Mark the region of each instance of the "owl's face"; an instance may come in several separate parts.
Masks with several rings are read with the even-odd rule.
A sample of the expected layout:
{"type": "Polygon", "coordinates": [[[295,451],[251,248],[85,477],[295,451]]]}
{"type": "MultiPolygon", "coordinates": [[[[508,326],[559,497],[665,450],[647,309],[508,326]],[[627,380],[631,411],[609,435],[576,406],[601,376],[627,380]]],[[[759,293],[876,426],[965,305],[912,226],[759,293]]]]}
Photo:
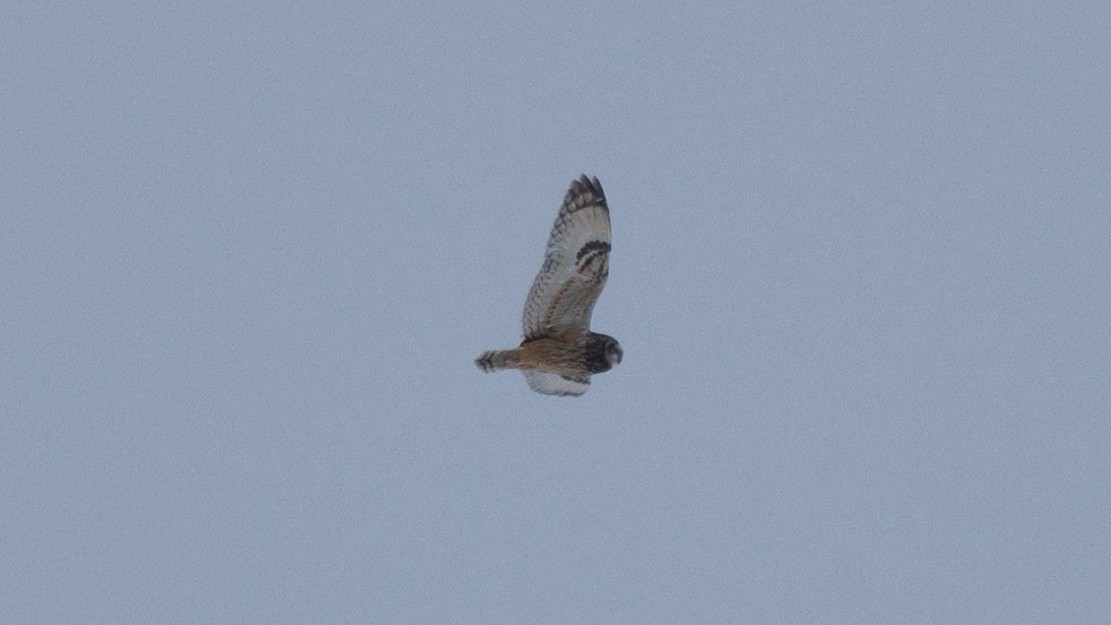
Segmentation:
{"type": "Polygon", "coordinates": [[[611,368],[621,362],[623,355],[623,351],[618,342],[611,337],[606,337],[609,338],[605,348],[605,357],[611,368]]]}
{"type": "Polygon", "coordinates": [[[622,361],[623,352],[617,340],[607,335],[592,332],[589,336],[588,343],[584,350],[584,364],[592,373],[598,373],[610,370],[614,366],[622,361]]]}

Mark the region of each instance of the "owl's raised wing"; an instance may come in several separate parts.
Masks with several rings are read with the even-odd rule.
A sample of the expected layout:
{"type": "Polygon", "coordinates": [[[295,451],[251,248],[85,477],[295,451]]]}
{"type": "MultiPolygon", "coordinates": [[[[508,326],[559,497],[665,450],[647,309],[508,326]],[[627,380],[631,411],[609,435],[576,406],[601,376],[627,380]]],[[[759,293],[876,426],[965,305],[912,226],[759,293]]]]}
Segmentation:
{"type": "Polygon", "coordinates": [[[598,180],[584,175],[571,183],[550,234],[544,261],[527,297],[523,314],[523,333],[526,341],[545,336],[553,329],[571,328],[585,330],[589,329],[592,310],[602,291],[608,276],[608,264],[611,247],[609,212],[604,193],[598,180]]]}
{"type": "Polygon", "coordinates": [[[551,395],[578,396],[585,394],[590,387],[589,376],[581,378],[570,378],[554,373],[524,370],[523,374],[530,389],[539,393],[551,395]]]}

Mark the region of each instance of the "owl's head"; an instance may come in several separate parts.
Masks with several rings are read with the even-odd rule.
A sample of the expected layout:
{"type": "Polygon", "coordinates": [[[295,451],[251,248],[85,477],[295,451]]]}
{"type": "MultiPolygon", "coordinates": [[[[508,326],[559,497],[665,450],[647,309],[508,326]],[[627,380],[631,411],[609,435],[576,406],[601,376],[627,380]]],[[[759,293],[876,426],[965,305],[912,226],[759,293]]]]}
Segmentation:
{"type": "Polygon", "coordinates": [[[605,350],[606,359],[610,366],[611,367],[615,366],[621,362],[623,355],[623,351],[618,342],[611,337],[607,337],[609,340],[606,345],[605,350]]]}
{"type": "Polygon", "coordinates": [[[587,338],[587,343],[583,352],[584,360],[583,365],[592,373],[598,373],[610,370],[614,366],[622,361],[623,352],[618,342],[614,338],[607,335],[591,332],[587,338]]]}

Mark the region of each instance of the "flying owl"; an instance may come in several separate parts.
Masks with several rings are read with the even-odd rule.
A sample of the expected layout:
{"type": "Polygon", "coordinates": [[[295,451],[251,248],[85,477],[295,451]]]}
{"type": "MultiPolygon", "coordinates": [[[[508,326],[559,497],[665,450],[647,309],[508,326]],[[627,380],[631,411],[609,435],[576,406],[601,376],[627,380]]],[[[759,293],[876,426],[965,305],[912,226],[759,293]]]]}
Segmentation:
{"type": "Polygon", "coordinates": [[[551,232],[543,264],[531,287],[523,311],[523,341],[518,348],[483,353],[474,363],[485,372],[507,369],[520,369],[532,390],[543,394],[580,396],[589,389],[591,375],[609,370],[621,361],[624,352],[613,337],[589,331],[592,310],[602,291],[608,276],[608,261],[611,248],[609,210],[599,180],[584,175],[571,183],[551,232]]]}

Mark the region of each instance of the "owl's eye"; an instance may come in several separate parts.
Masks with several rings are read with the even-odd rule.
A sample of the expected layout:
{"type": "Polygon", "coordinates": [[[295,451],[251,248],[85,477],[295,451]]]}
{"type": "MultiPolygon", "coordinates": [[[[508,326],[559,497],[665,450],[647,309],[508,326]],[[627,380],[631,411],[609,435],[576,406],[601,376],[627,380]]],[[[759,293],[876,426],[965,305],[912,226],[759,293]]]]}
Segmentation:
{"type": "Polygon", "coordinates": [[[611,363],[616,364],[621,362],[623,356],[623,352],[619,345],[615,344],[611,344],[609,347],[608,352],[611,363]]]}

